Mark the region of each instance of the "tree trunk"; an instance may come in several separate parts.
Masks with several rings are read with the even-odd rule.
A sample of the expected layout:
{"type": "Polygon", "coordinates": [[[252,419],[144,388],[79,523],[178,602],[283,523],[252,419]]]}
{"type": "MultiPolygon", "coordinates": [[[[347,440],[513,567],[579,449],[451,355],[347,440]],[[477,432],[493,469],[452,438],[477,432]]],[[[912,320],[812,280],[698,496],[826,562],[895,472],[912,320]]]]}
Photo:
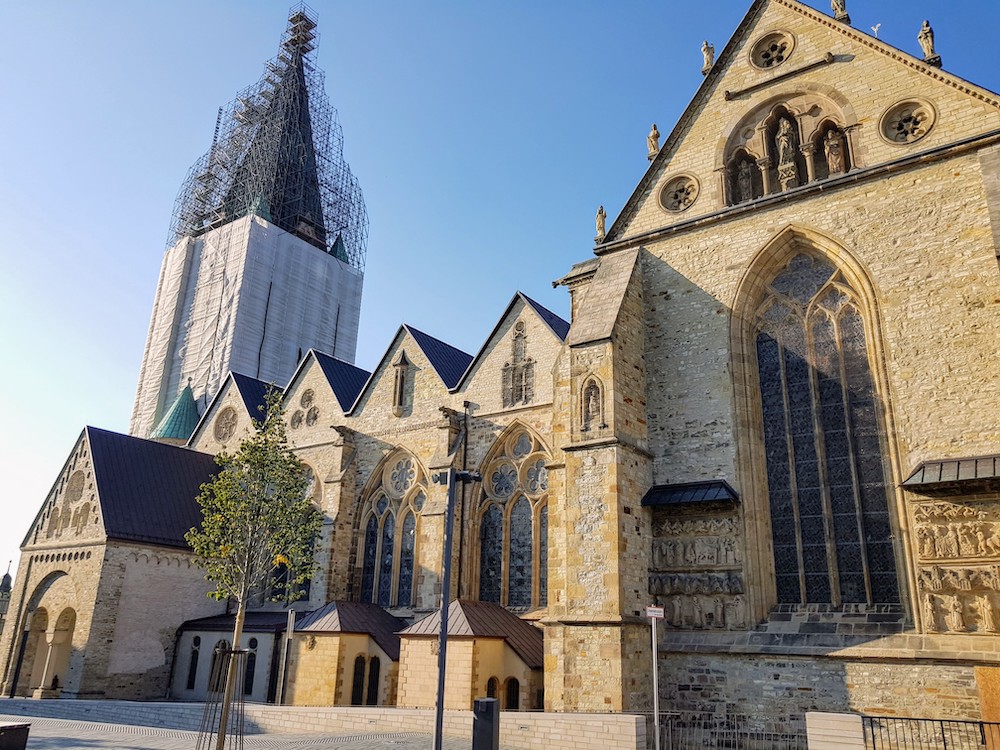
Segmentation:
{"type": "MultiPolygon", "coordinates": [[[[221,706],[219,727],[217,737],[216,750],[225,750],[227,726],[229,720],[231,704],[237,688],[237,660],[234,653],[230,655],[223,700],[221,706]]],[[[233,636],[231,651],[235,652],[239,649],[244,625],[246,608],[246,598],[244,595],[239,601],[233,636]]]]}

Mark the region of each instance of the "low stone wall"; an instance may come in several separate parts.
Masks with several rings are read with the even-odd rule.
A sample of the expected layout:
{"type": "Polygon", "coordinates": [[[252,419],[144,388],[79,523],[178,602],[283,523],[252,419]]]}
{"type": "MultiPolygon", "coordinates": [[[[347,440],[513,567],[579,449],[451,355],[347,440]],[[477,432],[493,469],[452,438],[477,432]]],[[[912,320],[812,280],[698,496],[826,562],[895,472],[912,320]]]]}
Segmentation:
{"type": "MultiPolygon", "coordinates": [[[[500,743],[506,748],[529,750],[646,750],[645,722],[643,717],[629,714],[584,714],[517,712],[500,712],[500,743]]],[[[355,734],[419,732],[429,734],[433,732],[434,710],[384,707],[295,707],[246,704],[246,732],[252,734],[275,733],[310,733],[355,734]]],[[[190,730],[198,730],[204,708],[201,703],[0,699],[0,714],[7,714],[190,730]]],[[[471,738],[473,719],[472,711],[444,711],[444,735],[471,738]]]]}

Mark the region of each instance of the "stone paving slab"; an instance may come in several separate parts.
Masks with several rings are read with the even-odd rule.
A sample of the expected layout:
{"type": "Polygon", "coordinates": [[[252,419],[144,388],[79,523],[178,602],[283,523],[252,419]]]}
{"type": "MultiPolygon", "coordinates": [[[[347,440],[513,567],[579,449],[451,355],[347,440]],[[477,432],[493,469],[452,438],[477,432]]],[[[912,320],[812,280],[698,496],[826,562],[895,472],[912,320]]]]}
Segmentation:
{"type": "MultiPolygon", "coordinates": [[[[31,724],[26,750],[101,750],[105,748],[120,750],[195,750],[198,732],[128,725],[90,722],[12,715],[0,715],[0,724],[31,724]]],[[[265,734],[245,735],[244,750],[405,750],[429,750],[432,746],[432,736],[423,734],[392,734],[323,735],[315,734],[265,734]]],[[[442,750],[469,750],[472,739],[444,737],[442,750]]]]}

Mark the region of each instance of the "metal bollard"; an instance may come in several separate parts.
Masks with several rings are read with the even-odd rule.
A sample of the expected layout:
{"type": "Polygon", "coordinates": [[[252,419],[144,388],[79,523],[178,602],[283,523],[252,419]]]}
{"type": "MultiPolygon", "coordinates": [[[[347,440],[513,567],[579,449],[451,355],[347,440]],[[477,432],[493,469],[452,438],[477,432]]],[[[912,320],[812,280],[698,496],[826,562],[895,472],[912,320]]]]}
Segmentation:
{"type": "Polygon", "coordinates": [[[474,700],[473,714],[474,716],[472,750],[499,750],[499,701],[494,698],[483,698],[474,700]]]}

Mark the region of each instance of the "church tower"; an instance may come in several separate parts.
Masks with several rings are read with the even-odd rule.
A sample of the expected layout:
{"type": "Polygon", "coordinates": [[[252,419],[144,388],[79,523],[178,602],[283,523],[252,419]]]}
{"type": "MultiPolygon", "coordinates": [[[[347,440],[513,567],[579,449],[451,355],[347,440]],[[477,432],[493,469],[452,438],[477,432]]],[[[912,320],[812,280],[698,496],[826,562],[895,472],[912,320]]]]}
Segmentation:
{"type": "Polygon", "coordinates": [[[336,111],[326,99],[323,74],[315,67],[315,22],[303,6],[293,9],[277,57],[267,64],[264,76],[219,112],[211,149],[192,166],[176,201],[170,238],[161,269],[132,415],[130,433],[143,439],[155,432],[180,394],[189,400],[193,396],[201,413],[231,370],[279,385],[288,381],[303,354],[313,347],[350,363],[355,357],[367,235],[367,216],[361,189],[343,158],[343,138],[336,111]]]}

